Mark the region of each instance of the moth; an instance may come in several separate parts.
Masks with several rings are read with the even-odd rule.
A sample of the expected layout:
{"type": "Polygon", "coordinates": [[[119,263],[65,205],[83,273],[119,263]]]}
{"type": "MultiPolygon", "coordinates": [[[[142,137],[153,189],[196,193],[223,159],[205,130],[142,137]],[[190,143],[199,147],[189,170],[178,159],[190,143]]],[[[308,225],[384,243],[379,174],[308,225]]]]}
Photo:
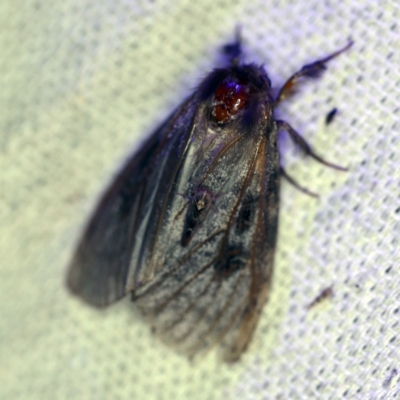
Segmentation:
{"type": "Polygon", "coordinates": [[[340,169],[317,155],[300,135],[286,122],[275,118],[275,108],[292,94],[300,80],[321,76],[328,62],[349,48],[352,43],[326,57],[307,65],[292,75],[275,96],[268,75],[262,66],[240,63],[241,42],[239,36],[234,43],[223,48],[230,61],[229,67],[212,70],[196,89],[151,136],[141,149],[128,160],[105,192],[90,219],[79,242],[68,272],[67,283],[70,290],[92,306],[106,307],[129,294],[153,330],[162,340],[190,357],[218,345],[223,361],[236,362],[248,346],[270,291],[277,235],[280,179],[282,175],[298,186],[279,164],[278,133],[285,130],[295,144],[307,155],[326,165],[340,169]],[[211,213],[210,208],[215,201],[217,206],[211,213]]]}

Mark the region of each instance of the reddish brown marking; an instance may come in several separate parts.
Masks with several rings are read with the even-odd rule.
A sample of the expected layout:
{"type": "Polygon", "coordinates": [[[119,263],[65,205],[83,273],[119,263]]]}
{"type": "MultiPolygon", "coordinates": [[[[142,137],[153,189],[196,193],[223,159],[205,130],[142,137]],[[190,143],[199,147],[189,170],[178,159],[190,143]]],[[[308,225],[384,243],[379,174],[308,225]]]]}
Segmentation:
{"type": "Polygon", "coordinates": [[[215,91],[212,114],[218,124],[223,124],[233,120],[242,109],[247,105],[250,93],[250,86],[234,80],[229,80],[221,83],[215,91]]]}

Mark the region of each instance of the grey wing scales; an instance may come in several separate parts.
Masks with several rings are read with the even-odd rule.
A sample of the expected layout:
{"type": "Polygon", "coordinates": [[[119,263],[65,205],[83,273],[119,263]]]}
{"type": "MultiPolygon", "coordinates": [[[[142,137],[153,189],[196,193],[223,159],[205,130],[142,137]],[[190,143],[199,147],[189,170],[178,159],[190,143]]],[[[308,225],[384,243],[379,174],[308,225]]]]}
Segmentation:
{"type": "MultiPolygon", "coordinates": [[[[174,234],[173,224],[178,224],[173,214],[163,225],[168,233],[168,241],[159,246],[163,254],[163,271],[150,282],[136,290],[135,299],[139,307],[160,338],[190,356],[210,348],[220,342],[224,361],[236,361],[249,343],[269,291],[276,237],[278,209],[279,167],[278,152],[276,146],[276,131],[272,131],[270,137],[247,133],[233,144],[229,136],[222,139],[223,144],[215,142],[215,147],[208,145],[209,154],[202,155],[202,159],[207,160],[192,171],[191,179],[195,185],[201,182],[212,189],[215,194],[223,193],[219,199],[219,207],[213,218],[207,218],[193,237],[188,247],[179,246],[181,229],[174,234]],[[226,146],[230,148],[229,152],[223,151],[226,146]]],[[[181,215],[180,227],[184,224],[185,215],[181,215]]],[[[181,196],[176,196],[177,201],[182,201],[181,196]]],[[[179,203],[175,208],[179,211],[179,203]]]]}

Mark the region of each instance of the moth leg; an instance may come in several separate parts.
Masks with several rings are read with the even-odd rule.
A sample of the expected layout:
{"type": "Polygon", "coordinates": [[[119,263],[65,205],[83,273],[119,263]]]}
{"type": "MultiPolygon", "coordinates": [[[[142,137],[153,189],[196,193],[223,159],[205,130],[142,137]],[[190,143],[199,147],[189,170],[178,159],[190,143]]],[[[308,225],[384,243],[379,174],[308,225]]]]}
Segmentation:
{"type": "Polygon", "coordinates": [[[299,80],[303,77],[310,78],[318,78],[327,68],[326,63],[335,58],[347,50],[352,46],[353,42],[351,40],[346,46],[339,50],[322,59],[316,61],[310,64],[305,65],[297,72],[291,76],[281,88],[276,99],[276,104],[277,104],[286,99],[295,93],[295,86],[299,80]]]}
{"type": "Polygon", "coordinates": [[[282,129],[287,131],[290,137],[295,144],[308,156],[310,156],[319,162],[329,167],[339,170],[343,171],[347,171],[347,168],[342,167],[338,165],[331,163],[325,160],[321,157],[316,154],[311,148],[309,144],[302,138],[300,134],[293,129],[287,122],[280,120],[276,121],[278,130],[282,129]]]}
{"type": "Polygon", "coordinates": [[[298,184],[298,182],[289,175],[286,172],[282,166],[280,166],[280,174],[291,184],[299,190],[304,193],[310,196],[315,198],[319,198],[319,195],[298,184]]]}

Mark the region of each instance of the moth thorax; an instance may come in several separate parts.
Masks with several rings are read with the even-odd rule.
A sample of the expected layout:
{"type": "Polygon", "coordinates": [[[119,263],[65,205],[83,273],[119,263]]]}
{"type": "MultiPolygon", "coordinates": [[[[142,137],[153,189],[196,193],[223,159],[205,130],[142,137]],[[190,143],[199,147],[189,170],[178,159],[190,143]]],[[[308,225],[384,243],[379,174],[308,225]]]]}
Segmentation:
{"type": "Polygon", "coordinates": [[[251,87],[249,83],[239,81],[232,78],[228,78],[219,85],[215,91],[214,98],[212,105],[212,111],[211,113],[213,117],[218,124],[225,124],[235,119],[248,103],[251,95],[251,87]]]}

